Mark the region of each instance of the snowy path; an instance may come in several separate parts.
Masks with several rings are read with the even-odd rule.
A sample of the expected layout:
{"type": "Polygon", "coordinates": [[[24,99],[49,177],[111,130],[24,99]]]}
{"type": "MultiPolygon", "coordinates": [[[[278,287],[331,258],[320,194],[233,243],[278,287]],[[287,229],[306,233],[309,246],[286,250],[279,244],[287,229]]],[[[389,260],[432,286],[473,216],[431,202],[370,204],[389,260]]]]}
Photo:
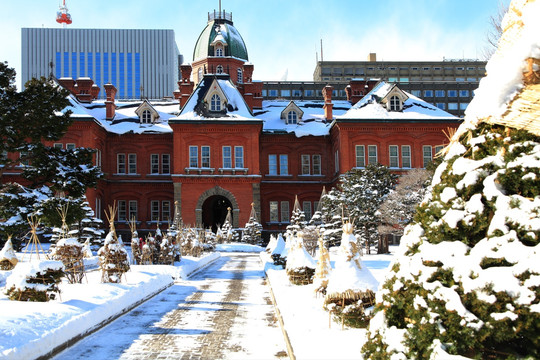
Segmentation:
{"type": "Polygon", "coordinates": [[[262,267],[258,255],[233,253],[223,256],[214,263],[188,280],[179,281],[163,292],[102,329],[59,354],[55,359],[178,359],[275,359],[286,356],[286,349],[280,328],[276,321],[262,267]]]}

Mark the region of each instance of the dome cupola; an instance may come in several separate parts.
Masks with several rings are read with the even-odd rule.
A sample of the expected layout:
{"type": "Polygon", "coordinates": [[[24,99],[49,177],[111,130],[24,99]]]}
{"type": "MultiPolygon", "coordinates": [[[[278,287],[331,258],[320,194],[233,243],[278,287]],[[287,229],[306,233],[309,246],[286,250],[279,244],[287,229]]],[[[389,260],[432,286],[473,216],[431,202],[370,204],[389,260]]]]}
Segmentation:
{"type": "Polygon", "coordinates": [[[208,13],[208,21],[207,25],[200,35],[197,41],[194,49],[193,58],[193,62],[209,57],[232,57],[248,61],[248,55],[246,46],[240,34],[233,24],[232,17],[232,13],[228,13],[224,10],[222,11],[208,13]]]}

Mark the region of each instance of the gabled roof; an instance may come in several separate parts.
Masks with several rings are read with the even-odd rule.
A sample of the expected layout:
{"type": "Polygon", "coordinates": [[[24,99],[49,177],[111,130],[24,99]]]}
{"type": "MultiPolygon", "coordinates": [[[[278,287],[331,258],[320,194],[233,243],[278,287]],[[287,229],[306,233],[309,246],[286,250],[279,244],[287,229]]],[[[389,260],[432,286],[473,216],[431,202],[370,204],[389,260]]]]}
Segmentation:
{"type": "Polygon", "coordinates": [[[295,111],[297,114],[299,123],[301,121],[304,113],[304,111],[302,110],[291,100],[287,106],[285,107],[281,113],[281,119],[287,119],[287,114],[291,111],[295,111]]]}
{"type": "Polygon", "coordinates": [[[170,119],[171,122],[184,121],[216,120],[243,121],[256,120],[241,94],[236,87],[231,81],[229,75],[225,74],[206,74],[193,92],[177,117],[170,119]],[[225,108],[220,112],[213,113],[208,110],[208,103],[204,101],[210,93],[216,91],[220,94],[224,94],[226,98],[225,108]]]}
{"type": "Polygon", "coordinates": [[[139,105],[135,111],[136,115],[139,117],[140,117],[144,110],[148,110],[152,113],[154,120],[159,119],[159,114],[155,109],[150,103],[147,99],[144,99],[142,103],[139,105]]]}
{"type": "Polygon", "coordinates": [[[394,84],[381,81],[367,94],[348,111],[344,114],[340,116],[336,116],[336,121],[345,120],[352,120],[389,121],[459,121],[459,118],[435,106],[400,89],[394,84]],[[389,111],[385,105],[385,99],[394,94],[398,91],[408,97],[403,102],[402,111],[389,111]]]}

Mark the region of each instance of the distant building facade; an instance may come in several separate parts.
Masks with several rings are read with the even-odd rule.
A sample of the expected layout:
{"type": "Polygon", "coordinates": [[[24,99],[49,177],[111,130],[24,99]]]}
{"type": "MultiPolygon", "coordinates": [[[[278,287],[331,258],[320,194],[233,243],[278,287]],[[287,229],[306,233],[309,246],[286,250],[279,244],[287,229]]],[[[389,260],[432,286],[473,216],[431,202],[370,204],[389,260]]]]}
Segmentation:
{"type": "Polygon", "coordinates": [[[159,99],[171,95],[177,85],[180,64],[182,60],[176,44],[173,30],[100,29],[30,28],[22,28],[22,84],[34,77],[47,77],[51,74],[57,78],[91,78],[101,89],[105,83],[112,83],[118,90],[117,99],[138,99],[142,98],[159,99]]]}
{"type": "MultiPolygon", "coordinates": [[[[463,117],[465,110],[472,99],[474,90],[478,87],[479,81],[485,74],[486,61],[475,60],[414,61],[381,61],[376,59],[376,54],[371,53],[366,61],[318,61],[313,74],[313,81],[324,84],[329,83],[337,90],[335,94],[338,98],[345,98],[344,88],[351,79],[365,80],[374,78],[398,84],[404,90],[456,116],[463,117]]],[[[267,92],[276,87],[270,85],[265,87],[267,92]]]]}

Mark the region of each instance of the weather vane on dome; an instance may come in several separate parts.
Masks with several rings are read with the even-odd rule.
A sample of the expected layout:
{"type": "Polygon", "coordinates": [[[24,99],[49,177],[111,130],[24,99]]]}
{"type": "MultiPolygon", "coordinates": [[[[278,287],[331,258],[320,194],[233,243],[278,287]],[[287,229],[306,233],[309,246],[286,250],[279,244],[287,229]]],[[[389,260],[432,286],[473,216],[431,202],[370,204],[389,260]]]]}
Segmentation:
{"type": "Polygon", "coordinates": [[[63,0],[63,4],[59,6],[59,10],[57,13],[56,21],[61,24],[63,24],[64,29],[65,28],[67,24],[68,25],[72,23],[72,19],[70,13],[69,15],[68,10],[65,3],[65,0],[63,0]]]}

